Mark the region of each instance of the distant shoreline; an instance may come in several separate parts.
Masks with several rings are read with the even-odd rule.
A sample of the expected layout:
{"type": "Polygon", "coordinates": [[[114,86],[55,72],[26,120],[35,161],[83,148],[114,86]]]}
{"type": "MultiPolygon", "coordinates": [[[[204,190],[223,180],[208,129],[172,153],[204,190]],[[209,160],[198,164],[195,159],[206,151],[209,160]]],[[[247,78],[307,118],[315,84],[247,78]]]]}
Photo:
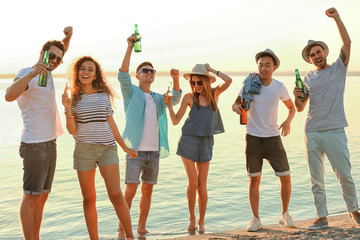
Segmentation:
{"type": "MultiPolygon", "coordinates": [[[[225,72],[230,76],[247,76],[251,71],[237,71],[239,72],[233,71],[225,72]]],[[[293,71],[279,71],[274,74],[276,77],[276,75],[281,76],[290,76],[294,75],[293,71]]],[[[15,78],[17,74],[0,74],[0,79],[11,79],[15,78]]],[[[54,78],[67,78],[69,74],[64,73],[56,74],[57,73],[53,74],[54,78]]],[[[360,71],[349,71],[346,76],[360,76],[360,71]]],[[[107,77],[117,77],[118,72],[106,72],[105,75],[107,77]]],[[[169,76],[169,72],[162,71],[158,71],[156,75],[159,76],[169,76]]],[[[134,72],[130,72],[130,75],[134,75],[134,72]]]]}

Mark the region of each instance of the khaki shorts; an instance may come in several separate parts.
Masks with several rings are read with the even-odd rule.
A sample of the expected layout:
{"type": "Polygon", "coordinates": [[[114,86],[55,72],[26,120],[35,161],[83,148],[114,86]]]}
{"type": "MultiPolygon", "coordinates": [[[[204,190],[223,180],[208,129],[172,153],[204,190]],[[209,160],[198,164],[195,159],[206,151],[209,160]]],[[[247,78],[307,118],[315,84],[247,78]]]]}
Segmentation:
{"type": "Polygon", "coordinates": [[[88,171],[96,168],[96,166],[100,166],[99,167],[112,164],[119,164],[119,160],[117,152],[117,146],[98,145],[96,144],[85,143],[75,142],[75,148],[73,156],[73,168],[78,171],[88,171]]]}

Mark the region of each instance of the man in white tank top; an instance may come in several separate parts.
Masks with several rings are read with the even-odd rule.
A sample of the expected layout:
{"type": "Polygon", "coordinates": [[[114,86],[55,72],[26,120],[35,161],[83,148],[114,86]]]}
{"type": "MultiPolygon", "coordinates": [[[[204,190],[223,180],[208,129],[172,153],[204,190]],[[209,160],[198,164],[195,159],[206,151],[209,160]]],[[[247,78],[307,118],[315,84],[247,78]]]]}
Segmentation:
{"type": "MultiPolygon", "coordinates": [[[[251,207],[253,214],[253,219],[249,224],[246,231],[256,231],[262,228],[259,213],[259,189],[261,178],[263,159],[267,160],[275,171],[275,175],[279,177],[281,186],[282,211],[279,223],[289,227],[294,227],[295,225],[288,211],[288,207],[290,199],[291,191],[290,170],[286,153],[279,135],[286,136],[290,133],[290,125],[295,113],[295,108],[286,88],[283,83],[272,78],[272,74],[279,66],[280,62],[276,55],[269,49],[258,53],[255,57],[258,67],[258,77],[262,84],[259,94],[253,94],[253,99],[247,112],[246,157],[246,164],[250,181],[249,188],[249,198],[251,207]],[[288,109],[288,116],[284,122],[279,127],[277,123],[278,111],[278,104],[280,99],[288,109]]],[[[233,111],[241,115],[241,105],[245,86],[246,80],[245,83],[232,107],[233,111]]]]}
{"type": "Polygon", "coordinates": [[[40,230],[43,214],[44,205],[49,195],[54,177],[56,162],[56,138],[60,136],[63,132],[57,107],[55,97],[55,91],[54,84],[51,72],[57,68],[62,63],[62,59],[69,45],[72,34],[72,27],[68,27],[64,29],[65,36],[62,41],[51,40],[44,44],[40,57],[37,63],[32,67],[22,69],[12,83],[6,90],[5,99],[10,102],[16,100],[22,113],[24,126],[19,153],[24,163],[23,190],[23,197],[20,209],[20,217],[24,239],[40,239],[40,230]],[[48,75],[47,86],[38,86],[38,84],[40,74],[48,75]],[[49,51],[49,66],[43,63],[44,51],[49,51]]]}
{"type": "Polygon", "coordinates": [[[303,59],[307,62],[314,65],[316,69],[308,73],[304,79],[304,89],[305,97],[301,99],[297,98],[303,94],[302,90],[294,88],[295,104],[298,112],[303,111],[309,100],[309,108],[308,117],[305,124],[305,134],[307,153],[307,158],[310,172],[311,188],[313,195],[317,218],[308,229],[316,230],[328,227],[327,215],[328,215],[324,177],[324,157],[326,155],[340,183],[347,210],[358,228],[360,225],[360,214],[357,210],[359,206],[358,203],[355,184],[351,172],[351,167],[349,151],[347,145],[347,137],[344,128],[348,126],[344,109],[344,95],[347,69],[349,61],[351,42],[349,35],[336,9],[332,7],[325,12],[327,16],[334,19],[339,31],[343,44],[338,58],[331,66],[327,62],[327,58],[329,50],[327,45],[323,42],[310,40],[302,52],[303,59]]]}

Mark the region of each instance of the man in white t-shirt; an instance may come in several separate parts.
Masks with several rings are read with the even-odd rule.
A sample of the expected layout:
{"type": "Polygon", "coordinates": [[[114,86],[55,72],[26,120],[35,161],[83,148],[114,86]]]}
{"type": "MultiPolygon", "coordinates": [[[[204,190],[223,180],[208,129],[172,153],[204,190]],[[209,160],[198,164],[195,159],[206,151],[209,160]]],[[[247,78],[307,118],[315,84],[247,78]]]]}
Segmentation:
{"type": "Polygon", "coordinates": [[[34,66],[22,69],[16,77],[11,85],[6,89],[5,99],[10,102],[16,100],[21,111],[24,125],[19,151],[21,158],[23,158],[24,171],[23,180],[23,197],[20,209],[20,217],[24,239],[40,239],[40,231],[44,206],[50,192],[54,176],[56,163],[56,138],[60,136],[63,132],[57,107],[55,97],[55,91],[53,79],[51,72],[57,68],[62,63],[62,59],[69,45],[72,34],[72,27],[68,27],[64,29],[65,36],[62,41],[51,40],[44,44],[38,61],[34,66]],[[39,77],[40,73],[44,75],[48,74],[47,86],[38,86],[39,77]],[[44,51],[49,51],[49,66],[43,63],[44,51]]]}
{"type": "MultiPolygon", "coordinates": [[[[291,191],[290,170],[287,157],[280,136],[280,129],[282,136],[287,136],[290,132],[290,125],[295,113],[295,108],[286,88],[283,83],[272,78],[272,74],[279,66],[280,62],[277,56],[269,49],[256,54],[255,58],[258,65],[258,74],[253,74],[261,80],[260,93],[252,94],[250,108],[247,112],[246,157],[246,163],[249,179],[249,198],[251,207],[253,214],[253,219],[249,224],[246,231],[256,231],[262,228],[259,213],[259,187],[261,179],[262,164],[265,157],[274,170],[276,176],[280,177],[281,189],[282,211],[279,223],[289,227],[296,227],[288,211],[288,207],[290,199],[291,191]],[[277,123],[278,111],[278,104],[280,99],[288,109],[288,116],[284,122],[279,127],[277,123]]],[[[242,100],[246,98],[244,92],[245,83],[232,107],[233,111],[241,115],[242,108],[241,106],[242,100]]]]}
{"type": "Polygon", "coordinates": [[[313,195],[317,218],[308,229],[316,230],[328,227],[327,215],[328,215],[324,177],[324,161],[325,153],[340,183],[347,210],[358,228],[360,225],[360,214],[357,210],[359,206],[358,203],[355,184],[351,172],[351,167],[349,151],[347,145],[347,137],[344,128],[348,126],[344,109],[344,95],[347,69],[349,61],[351,42],[349,35],[336,9],[332,7],[325,12],[327,16],[334,19],[339,31],[343,43],[339,58],[331,65],[327,64],[328,47],[324,42],[310,40],[301,53],[305,61],[314,65],[316,69],[308,73],[304,79],[304,90],[305,96],[301,99],[297,97],[303,94],[302,90],[294,88],[295,101],[295,105],[298,112],[302,112],[309,99],[309,110],[305,125],[305,139],[307,151],[307,158],[310,172],[311,188],[313,195]]]}

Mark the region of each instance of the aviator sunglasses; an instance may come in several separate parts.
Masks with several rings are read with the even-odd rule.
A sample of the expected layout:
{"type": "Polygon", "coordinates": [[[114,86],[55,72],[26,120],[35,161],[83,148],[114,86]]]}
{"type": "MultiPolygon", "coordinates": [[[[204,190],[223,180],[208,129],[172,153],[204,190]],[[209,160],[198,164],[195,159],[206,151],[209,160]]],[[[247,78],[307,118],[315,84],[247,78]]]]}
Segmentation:
{"type": "Polygon", "coordinates": [[[58,64],[60,64],[62,60],[62,58],[51,52],[49,52],[49,58],[50,60],[54,60],[56,58],[57,65],[58,64]]]}
{"type": "Polygon", "coordinates": [[[193,86],[195,86],[196,83],[198,86],[202,86],[203,84],[203,82],[201,81],[190,81],[190,84],[193,86]]]}
{"type": "Polygon", "coordinates": [[[141,69],[138,73],[139,74],[142,72],[145,74],[149,72],[154,75],[156,74],[156,70],[154,69],[150,69],[145,68],[141,69]]]}

